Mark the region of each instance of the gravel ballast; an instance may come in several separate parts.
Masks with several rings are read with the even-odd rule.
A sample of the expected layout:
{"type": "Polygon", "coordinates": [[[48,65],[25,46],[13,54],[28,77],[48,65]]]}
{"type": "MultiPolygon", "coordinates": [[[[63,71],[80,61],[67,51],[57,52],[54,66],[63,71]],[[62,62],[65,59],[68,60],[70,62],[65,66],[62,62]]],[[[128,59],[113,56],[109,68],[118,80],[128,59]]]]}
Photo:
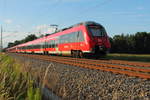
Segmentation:
{"type": "Polygon", "coordinates": [[[150,100],[150,80],[147,80],[139,78],[126,76],[127,75],[116,74],[109,72],[103,72],[105,71],[87,69],[74,66],[67,65],[50,62],[36,59],[32,59],[27,57],[19,56],[15,54],[8,54],[22,63],[29,67],[34,77],[42,81],[44,80],[44,83],[48,83],[47,87],[57,95],[61,97],[64,100],[150,100]]]}

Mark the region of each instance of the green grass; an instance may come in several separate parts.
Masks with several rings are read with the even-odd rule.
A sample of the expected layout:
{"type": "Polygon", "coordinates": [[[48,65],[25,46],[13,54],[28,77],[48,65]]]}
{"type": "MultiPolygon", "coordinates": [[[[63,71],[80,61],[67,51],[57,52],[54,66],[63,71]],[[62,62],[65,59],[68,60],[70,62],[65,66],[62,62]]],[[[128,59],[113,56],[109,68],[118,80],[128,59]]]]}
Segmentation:
{"type": "Polygon", "coordinates": [[[149,55],[143,54],[108,54],[106,57],[107,59],[120,60],[134,61],[148,62],[150,62],[150,53],[149,55]]]}
{"type": "Polygon", "coordinates": [[[41,100],[41,94],[40,89],[35,87],[34,84],[35,81],[33,80],[29,74],[30,73],[25,72],[22,68],[23,67],[22,65],[17,63],[15,60],[8,56],[4,54],[0,54],[0,100],[41,100]]]}

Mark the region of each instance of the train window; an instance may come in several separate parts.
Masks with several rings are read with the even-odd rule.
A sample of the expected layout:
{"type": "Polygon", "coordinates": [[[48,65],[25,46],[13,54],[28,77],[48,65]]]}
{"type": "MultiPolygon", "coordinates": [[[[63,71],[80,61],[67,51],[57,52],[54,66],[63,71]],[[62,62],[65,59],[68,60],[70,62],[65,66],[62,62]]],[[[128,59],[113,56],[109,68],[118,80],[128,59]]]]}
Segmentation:
{"type": "Polygon", "coordinates": [[[79,41],[78,38],[78,31],[76,32],[74,32],[73,42],[75,42],[79,41]]]}
{"type": "Polygon", "coordinates": [[[54,48],[54,40],[50,40],[50,48],[54,48]]]}
{"type": "Polygon", "coordinates": [[[35,46],[35,49],[38,49],[39,47],[37,43],[35,46]]]}
{"type": "Polygon", "coordinates": [[[55,40],[55,48],[58,46],[59,40],[57,40],[59,39],[55,40]]]}
{"type": "Polygon", "coordinates": [[[32,49],[32,45],[29,45],[29,49],[32,49]]]}
{"type": "Polygon", "coordinates": [[[27,46],[24,46],[24,49],[27,49],[27,46]]]}
{"type": "Polygon", "coordinates": [[[50,43],[51,48],[53,48],[53,40],[51,40],[50,43]]]}
{"type": "Polygon", "coordinates": [[[37,49],[39,47],[37,46],[39,45],[35,44],[33,46],[32,44],[32,49],[37,49]]]}
{"type": "Polygon", "coordinates": [[[77,37],[79,42],[84,41],[84,39],[82,31],[78,31],[78,33],[77,37]]]}
{"type": "Polygon", "coordinates": [[[68,43],[69,41],[69,34],[65,35],[64,43],[68,43]]]}
{"type": "Polygon", "coordinates": [[[49,41],[46,41],[47,45],[47,48],[51,47],[50,46],[49,41]]]}
{"type": "Polygon", "coordinates": [[[40,47],[40,48],[44,48],[44,43],[39,43],[40,47]]]}
{"type": "Polygon", "coordinates": [[[106,32],[104,28],[99,26],[89,26],[88,28],[90,33],[94,36],[105,36],[106,32]]]}
{"type": "Polygon", "coordinates": [[[73,33],[69,34],[70,35],[69,38],[69,42],[74,42],[74,37],[75,39],[74,35],[74,31],[73,33]]]}
{"type": "Polygon", "coordinates": [[[68,33],[68,34],[60,36],[59,40],[61,44],[62,43],[67,43],[75,42],[79,41],[77,42],[84,41],[84,37],[83,36],[82,31],[78,31],[76,32],[68,33]],[[77,39],[77,37],[78,37],[78,38],[77,39]]]}
{"type": "Polygon", "coordinates": [[[66,43],[66,35],[62,35],[61,37],[60,35],[59,42],[62,43],[66,43]]]}
{"type": "Polygon", "coordinates": [[[50,41],[51,48],[53,48],[53,40],[50,41]]]}
{"type": "Polygon", "coordinates": [[[31,46],[33,47],[31,48],[36,49],[36,45],[35,44],[31,46]]]}
{"type": "Polygon", "coordinates": [[[35,47],[36,45],[34,43],[33,48],[33,49],[37,49],[35,47]]]}
{"type": "Polygon", "coordinates": [[[57,47],[57,43],[55,39],[54,42],[54,48],[57,47]]]}
{"type": "Polygon", "coordinates": [[[77,40],[77,34],[79,33],[75,32],[72,34],[72,42],[76,42],[77,40]]]}
{"type": "Polygon", "coordinates": [[[39,47],[37,43],[35,46],[35,49],[39,49],[37,48],[39,47]]]}
{"type": "Polygon", "coordinates": [[[50,40],[49,43],[49,47],[52,48],[52,44],[50,40]]]}
{"type": "Polygon", "coordinates": [[[48,48],[48,42],[45,42],[45,48],[48,48]]]}
{"type": "Polygon", "coordinates": [[[63,37],[65,35],[62,35],[61,37],[60,35],[59,42],[62,43],[63,43],[63,37]]]}
{"type": "Polygon", "coordinates": [[[54,39],[54,49],[56,46],[56,41],[54,39]]]}
{"type": "Polygon", "coordinates": [[[50,41],[46,41],[47,44],[47,48],[50,48],[50,41]]]}
{"type": "Polygon", "coordinates": [[[30,45],[29,44],[28,49],[30,49],[30,45]]]}
{"type": "Polygon", "coordinates": [[[32,49],[34,49],[34,45],[32,43],[32,49]]]}
{"type": "Polygon", "coordinates": [[[42,47],[42,43],[39,43],[38,45],[38,49],[41,49],[42,47]]]}
{"type": "Polygon", "coordinates": [[[55,42],[56,41],[52,40],[52,48],[56,47],[55,46],[55,42]]]}

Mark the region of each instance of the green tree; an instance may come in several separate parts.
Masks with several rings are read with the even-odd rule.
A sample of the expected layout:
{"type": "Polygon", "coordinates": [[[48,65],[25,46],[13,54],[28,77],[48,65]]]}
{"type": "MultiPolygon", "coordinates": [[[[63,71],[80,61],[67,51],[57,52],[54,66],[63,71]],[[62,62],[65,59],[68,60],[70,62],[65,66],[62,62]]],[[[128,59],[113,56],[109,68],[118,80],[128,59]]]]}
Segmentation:
{"type": "Polygon", "coordinates": [[[30,41],[37,39],[36,35],[32,34],[30,35],[29,35],[25,38],[21,40],[17,40],[13,43],[14,42],[9,42],[8,44],[8,48],[16,45],[30,41]]]}
{"type": "Polygon", "coordinates": [[[128,50],[128,45],[126,37],[122,34],[123,35],[116,35],[113,37],[113,41],[112,48],[113,52],[122,53],[129,51],[128,50]]]}
{"type": "Polygon", "coordinates": [[[137,53],[150,53],[150,50],[149,52],[150,48],[150,35],[146,32],[137,32],[135,35],[135,48],[137,53]]]}
{"type": "Polygon", "coordinates": [[[28,35],[25,39],[21,40],[23,41],[23,43],[37,39],[36,35],[32,34],[30,35],[28,35]]]}
{"type": "Polygon", "coordinates": [[[150,33],[144,32],[137,32],[136,34],[130,35],[126,34],[128,35],[120,34],[122,35],[116,35],[112,38],[110,38],[111,46],[112,44],[111,51],[113,53],[146,53],[144,54],[150,53],[150,33]]]}
{"type": "Polygon", "coordinates": [[[10,42],[8,44],[8,48],[12,47],[13,45],[14,47],[14,43],[10,42]]]}

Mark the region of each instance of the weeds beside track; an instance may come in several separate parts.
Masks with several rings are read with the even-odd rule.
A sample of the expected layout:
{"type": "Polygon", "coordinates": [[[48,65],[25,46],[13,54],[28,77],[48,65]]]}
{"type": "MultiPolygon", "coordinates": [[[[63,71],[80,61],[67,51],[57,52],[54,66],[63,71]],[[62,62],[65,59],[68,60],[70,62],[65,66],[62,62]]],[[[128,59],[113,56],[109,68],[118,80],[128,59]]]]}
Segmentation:
{"type": "Polygon", "coordinates": [[[4,54],[0,54],[0,100],[41,100],[41,93],[39,88],[35,88],[34,85],[34,80],[32,80],[28,73],[24,71],[22,65],[16,62],[15,60],[8,56],[4,54]]]}

